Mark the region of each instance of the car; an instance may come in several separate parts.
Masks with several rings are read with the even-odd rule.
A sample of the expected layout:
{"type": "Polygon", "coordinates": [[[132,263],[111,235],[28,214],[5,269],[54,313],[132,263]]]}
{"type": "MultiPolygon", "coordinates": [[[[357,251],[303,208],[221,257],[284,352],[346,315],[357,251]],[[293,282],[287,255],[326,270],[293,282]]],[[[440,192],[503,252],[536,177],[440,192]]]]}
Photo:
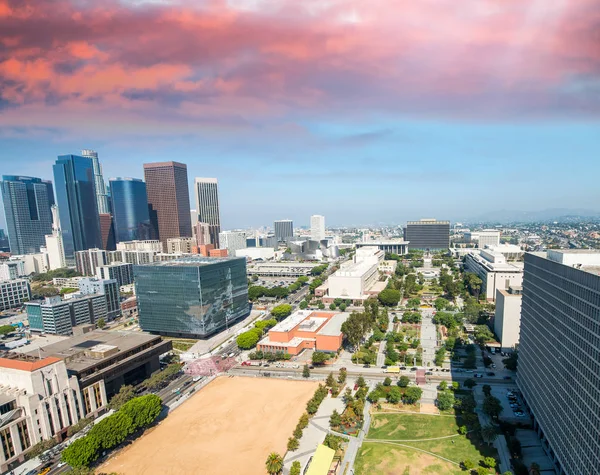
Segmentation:
{"type": "Polygon", "coordinates": [[[518,413],[514,415],[517,417],[525,417],[525,414],[523,413],[518,413]]]}
{"type": "Polygon", "coordinates": [[[401,365],[400,370],[405,370],[408,368],[406,366],[402,366],[401,365]]]}
{"type": "Polygon", "coordinates": [[[492,368],[496,368],[496,364],[492,363],[491,366],[492,368]]]}
{"type": "Polygon", "coordinates": [[[495,373],[493,372],[487,372],[486,375],[489,376],[495,376],[495,373]]]}
{"type": "Polygon", "coordinates": [[[469,370],[465,370],[465,372],[469,373],[473,373],[475,371],[471,369],[467,369],[469,370]]]}
{"type": "Polygon", "coordinates": [[[315,368],[314,365],[310,365],[309,368],[310,369],[314,369],[315,368]]]}
{"type": "Polygon", "coordinates": [[[428,375],[433,375],[433,372],[429,371],[425,373],[426,377],[428,375]]]}
{"type": "Polygon", "coordinates": [[[386,369],[389,367],[387,365],[383,365],[382,367],[381,365],[381,369],[386,369]]]}
{"type": "Polygon", "coordinates": [[[477,378],[483,378],[483,374],[476,373],[475,375],[474,373],[474,377],[477,378]]]}
{"type": "Polygon", "coordinates": [[[355,391],[358,390],[359,386],[357,383],[354,385],[354,389],[355,391]]]}
{"type": "Polygon", "coordinates": [[[509,376],[504,376],[503,379],[506,380],[510,380],[513,379],[509,376]]]}
{"type": "Polygon", "coordinates": [[[267,367],[271,366],[270,365],[269,363],[266,363],[262,366],[267,367]]]}
{"type": "Polygon", "coordinates": [[[461,373],[465,371],[464,370],[460,368],[458,368],[454,371],[457,373],[461,373]]]}
{"type": "Polygon", "coordinates": [[[363,368],[370,368],[371,365],[367,363],[368,364],[364,364],[363,368]]]}
{"type": "Polygon", "coordinates": [[[412,366],[411,371],[417,371],[418,368],[417,367],[413,367],[412,366]]]}

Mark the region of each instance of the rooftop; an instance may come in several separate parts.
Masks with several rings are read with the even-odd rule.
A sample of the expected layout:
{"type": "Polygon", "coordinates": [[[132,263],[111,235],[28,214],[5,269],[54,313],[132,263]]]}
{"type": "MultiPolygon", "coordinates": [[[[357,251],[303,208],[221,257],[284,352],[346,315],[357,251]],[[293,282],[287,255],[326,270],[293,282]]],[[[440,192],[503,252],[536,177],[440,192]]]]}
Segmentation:
{"type": "Polygon", "coordinates": [[[217,263],[234,261],[235,260],[243,260],[245,263],[245,258],[229,257],[207,257],[196,255],[191,255],[183,257],[165,261],[154,262],[146,264],[141,264],[140,267],[186,267],[205,266],[217,263]]]}
{"type": "Polygon", "coordinates": [[[339,313],[333,316],[324,326],[318,333],[319,335],[330,336],[338,336],[341,332],[341,327],[344,322],[348,319],[349,313],[342,312],[344,313],[339,313]]]}
{"type": "Polygon", "coordinates": [[[40,358],[34,355],[29,355],[7,352],[3,352],[0,358],[0,368],[21,370],[31,372],[58,362],[62,360],[60,358],[50,357],[40,358]]]}
{"type": "Polygon", "coordinates": [[[279,332],[289,332],[307,318],[313,313],[311,310],[298,310],[288,317],[273,327],[270,331],[279,332]]]}

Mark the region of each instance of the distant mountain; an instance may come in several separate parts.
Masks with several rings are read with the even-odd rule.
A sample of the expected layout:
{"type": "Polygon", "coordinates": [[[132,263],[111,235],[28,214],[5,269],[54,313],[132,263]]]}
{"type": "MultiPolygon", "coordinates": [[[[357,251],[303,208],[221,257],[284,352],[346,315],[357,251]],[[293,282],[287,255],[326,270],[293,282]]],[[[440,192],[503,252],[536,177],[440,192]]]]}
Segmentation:
{"type": "Polygon", "coordinates": [[[587,218],[597,219],[600,218],[600,211],[595,211],[588,209],[579,209],[554,208],[538,211],[499,210],[486,213],[479,216],[471,218],[465,221],[471,222],[494,223],[521,222],[556,221],[560,221],[587,218]]]}

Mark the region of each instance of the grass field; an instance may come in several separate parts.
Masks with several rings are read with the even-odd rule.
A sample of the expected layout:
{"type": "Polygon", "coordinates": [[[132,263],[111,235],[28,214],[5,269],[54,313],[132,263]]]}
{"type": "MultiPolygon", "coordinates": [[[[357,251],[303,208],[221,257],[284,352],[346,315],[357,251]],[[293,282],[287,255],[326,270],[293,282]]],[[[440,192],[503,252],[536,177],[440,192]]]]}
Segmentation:
{"type": "Polygon", "coordinates": [[[365,442],[362,446],[355,465],[357,475],[382,474],[414,475],[421,474],[455,474],[464,473],[457,464],[466,459],[470,459],[475,463],[487,456],[497,457],[495,449],[482,444],[478,438],[472,440],[458,433],[458,423],[454,417],[450,417],[420,414],[373,414],[371,426],[365,442]]]}

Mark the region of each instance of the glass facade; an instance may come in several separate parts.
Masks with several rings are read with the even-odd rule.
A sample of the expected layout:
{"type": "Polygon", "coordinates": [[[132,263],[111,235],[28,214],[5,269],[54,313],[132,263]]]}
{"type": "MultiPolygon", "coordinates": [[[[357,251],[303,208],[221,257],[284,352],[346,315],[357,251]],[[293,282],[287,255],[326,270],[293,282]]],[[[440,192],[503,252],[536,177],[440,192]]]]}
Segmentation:
{"type": "Polygon", "coordinates": [[[116,242],[138,240],[147,240],[152,238],[147,196],[146,185],[142,180],[129,178],[116,178],[110,180],[110,187],[113,206],[113,218],[115,229],[116,242]]]}
{"type": "Polygon", "coordinates": [[[12,254],[26,254],[39,252],[41,246],[45,246],[45,235],[52,233],[52,221],[51,204],[54,200],[52,193],[52,185],[37,178],[21,176],[6,176],[2,177],[1,187],[9,238],[10,247],[12,254]]]}
{"type": "Polygon", "coordinates": [[[143,330],[165,335],[203,338],[223,330],[248,315],[249,311],[248,292],[245,258],[226,258],[222,259],[194,257],[134,267],[135,282],[140,325],[143,330]]]}
{"type": "Polygon", "coordinates": [[[63,243],[66,258],[72,261],[74,257],[74,252],[94,248],[102,248],[102,242],[98,210],[96,200],[96,195],[92,162],[90,158],[73,155],[59,156],[53,168],[55,181],[56,199],[60,214],[60,221],[63,237],[63,243]]]}

